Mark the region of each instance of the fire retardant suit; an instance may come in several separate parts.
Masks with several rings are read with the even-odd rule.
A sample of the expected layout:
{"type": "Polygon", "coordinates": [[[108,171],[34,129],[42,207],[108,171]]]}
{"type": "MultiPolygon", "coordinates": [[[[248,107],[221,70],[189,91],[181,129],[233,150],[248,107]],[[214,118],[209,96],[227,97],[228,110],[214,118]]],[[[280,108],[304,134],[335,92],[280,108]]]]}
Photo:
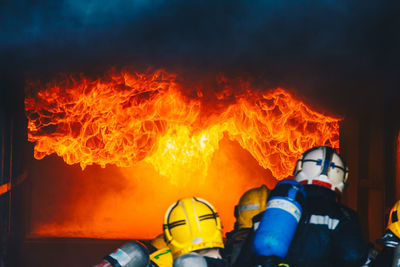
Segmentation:
{"type": "Polygon", "coordinates": [[[307,198],[302,217],[285,260],[292,266],[361,266],[367,259],[369,248],[363,241],[361,229],[356,212],[344,206],[336,201],[336,193],[323,187],[315,185],[304,185],[307,194],[307,198]]]}

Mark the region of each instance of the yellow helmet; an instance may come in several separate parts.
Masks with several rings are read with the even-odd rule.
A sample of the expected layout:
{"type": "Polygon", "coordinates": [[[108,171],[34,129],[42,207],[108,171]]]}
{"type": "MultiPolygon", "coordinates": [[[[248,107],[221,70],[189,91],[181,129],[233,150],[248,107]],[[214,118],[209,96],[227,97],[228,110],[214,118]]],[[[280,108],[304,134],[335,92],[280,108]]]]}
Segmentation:
{"type": "Polygon", "coordinates": [[[400,213],[399,215],[400,204],[400,200],[395,203],[390,212],[390,214],[387,229],[388,229],[399,238],[400,238],[400,223],[399,219],[400,213]]]}
{"type": "Polygon", "coordinates": [[[163,229],[164,227],[164,237],[172,253],[174,259],[175,259],[182,255],[196,250],[208,248],[223,248],[222,227],[218,214],[210,203],[200,198],[191,197],[182,199],[170,206],[165,215],[163,229]]]}
{"type": "Polygon", "coordinates": [[[269,189],[264,185],[254,188],[249,190],[243,194],[239,201],[239,204],[235,208],[235,216],[237,219],[237,229],[248,228],[252,228],[252,218],[256,215],[265,210],[266,206],[269,189]]]}

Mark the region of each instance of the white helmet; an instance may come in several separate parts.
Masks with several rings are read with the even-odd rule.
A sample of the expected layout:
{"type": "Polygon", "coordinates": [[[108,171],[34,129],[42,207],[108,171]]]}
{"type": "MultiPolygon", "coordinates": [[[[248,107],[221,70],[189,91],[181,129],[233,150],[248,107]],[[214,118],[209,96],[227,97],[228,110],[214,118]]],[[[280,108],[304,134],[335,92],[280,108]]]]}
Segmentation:
{"type": "Polygon", "coordinates": [[[294,172],[295,179],[302,184],[313,184],[327,187],[338,193],[342,193],[348,177],[348,169],[345,162],[337,152],[333,148],[325,146],[321,146],[306,150],[297,162],[294,172]]]}

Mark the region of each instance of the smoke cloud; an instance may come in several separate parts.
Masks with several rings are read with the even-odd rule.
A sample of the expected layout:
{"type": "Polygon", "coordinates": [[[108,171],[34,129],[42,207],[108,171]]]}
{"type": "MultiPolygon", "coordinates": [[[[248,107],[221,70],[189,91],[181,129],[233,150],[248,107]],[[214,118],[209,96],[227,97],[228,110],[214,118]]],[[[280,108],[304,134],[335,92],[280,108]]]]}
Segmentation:
{"type": "Polygon", "coordinates": [[[23,82],[27,79],[52,79],[59,73],[76,73],[83,72],[88,75],[99,76],[112,67],[132,66],[137,69],[162,68],[179,73],[188,80],[195,81],[222,74],[233,77],[248,76],[255,83],[270,87],[281,86],[295,90],[318,105],[327,107],[335,113],[374,100],[377,90],[390,99],[399,96],[393,85],[399,82],[397,76],[399,56],[399,18],[396,13],[400,5],[398,1],[349,1],[341,0],[267,1],[225,0],[221,1],[145,0],[127,1],[80,1],[18,0],[14,1],[1,1],[0,18],[1,29],[0,46],[1,70],[2,89],[7,103],[20,100],[23,96],[23,82]]]}

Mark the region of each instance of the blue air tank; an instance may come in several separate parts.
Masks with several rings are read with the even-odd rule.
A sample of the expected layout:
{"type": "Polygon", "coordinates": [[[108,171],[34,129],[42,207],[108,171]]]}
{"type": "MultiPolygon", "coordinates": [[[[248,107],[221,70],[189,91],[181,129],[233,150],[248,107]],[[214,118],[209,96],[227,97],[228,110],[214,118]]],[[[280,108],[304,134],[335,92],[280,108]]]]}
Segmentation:
{"type": "Polygon", "coordinates": [[[253,244],[255,252],[260,256],[269,256],[273,255],[283,258],[286,256],[300,219],[302,214],[304,201],[306,196],[303,186],[298,181],[286,179],[279,182],[271,192],[268,200],[266,209],[256,232],[253,244]]]}

